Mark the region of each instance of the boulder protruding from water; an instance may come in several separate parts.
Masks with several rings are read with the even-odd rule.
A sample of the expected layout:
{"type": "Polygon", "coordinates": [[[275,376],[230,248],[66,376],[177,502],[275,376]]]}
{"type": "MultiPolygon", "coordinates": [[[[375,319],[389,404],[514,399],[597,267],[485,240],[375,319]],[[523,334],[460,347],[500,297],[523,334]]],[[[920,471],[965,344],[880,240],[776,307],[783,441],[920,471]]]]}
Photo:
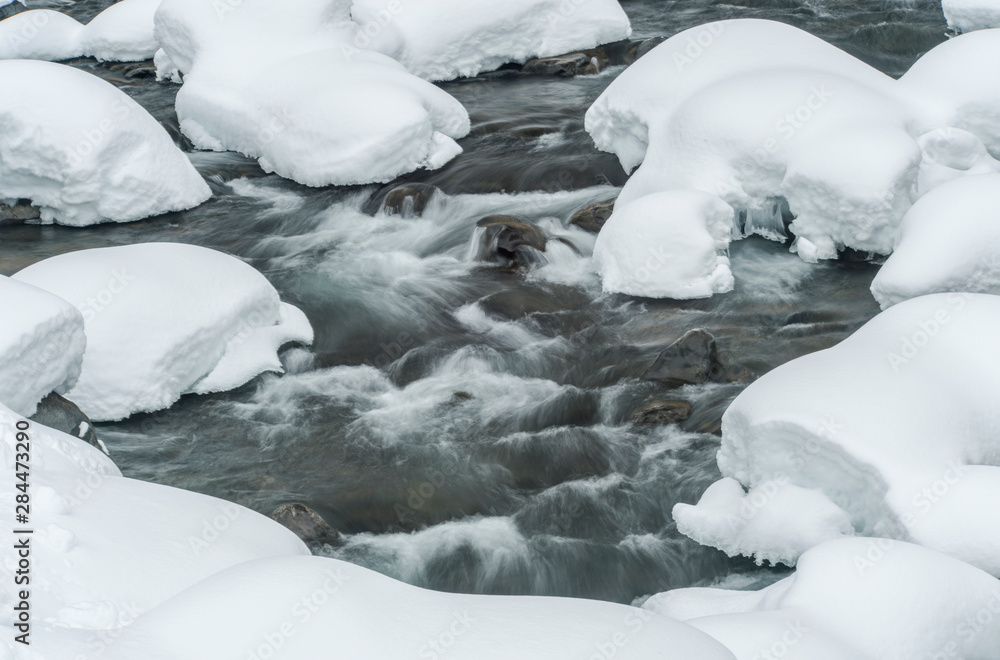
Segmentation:
{"type": "Polygon", "coordinates": [[[522,73],[540,75],[555,75],[567,77],[581,75],[594,75],[601,72],[608,66],[610,58],[608,53],[603,47],[551,57],[537,58],[527,61],[522,68],[522,73]]]}
{"type": "Polygon", "coordinates": [[[81,439],[107,454],[107,450],[99,440],[92,422],[75,404],[57,393],[53,392],[39,402],[35,413],[30,419],[38,424],[61,431],[67,434],[81,439]]]}
{"type": "Polygon", "coordinates": [[[711,381],[724,381],[726,377],[726,370],[720,362],[715,337],[705,329],[696,329],[690,331],[678,340],[660,352],[653,364],[643,373],[642,378],[663,383],[670,387],[678,387],[691,384],[699,384],[711,381]]]}
{"type": "Polygon", "coordinates": [[[600,232],[604,225],[611,216],[614,210],[616,198],[609,199],[592,203],[576,211],[570,219],[569,223],[586,231],[596,234],[600,232]]]}
{"type": "Polygon", "coordinates": [[[11,206],[0,203],[0,225],[5,224],[19,223],[30,220],[35,220],[40,219],[41,215],[39,208],[32,205],[30,200],[19,200],[11,206]]]}
{"type": "Polygon", "coordinates": [[[271,514],[271,518],[293,532],[307,544],[325,545],[338,545],[342,542],[340,533],[326,522],[319,514],[306,505],[299,503],[289,503],[281,506],[271,514]]]}
{"type": "Polygon", "coordinates": [[[547,239],[543,231],[535,225],[518,217],[502,215],[491,215],[477,221],[477,227],[485,230],[478,234],[478,243],[475,261],[496,263],[506,267],[529,267],[546,263],[544,255],[547,243],[547,239]]]}
{"type": "Polygon", "coordinates": [[[421,183],[409,183],[401,185],[384,187],[375,193],[366,203],[363,208],[364,212],[371,215],[381,212],[387,215],[397,215],[407,218],[421,217],[432,197],[441,191],[435,186],[421,183]]]}
{"type": "Polygon", "coordinates": [[[692,406],[689,402],[676,400],[662,400],[656,399],[648,401],[635,410],[630,416],[630,421],[637,424],[650,425],[668,425],[683,422],[691,416],[692,406]]]}

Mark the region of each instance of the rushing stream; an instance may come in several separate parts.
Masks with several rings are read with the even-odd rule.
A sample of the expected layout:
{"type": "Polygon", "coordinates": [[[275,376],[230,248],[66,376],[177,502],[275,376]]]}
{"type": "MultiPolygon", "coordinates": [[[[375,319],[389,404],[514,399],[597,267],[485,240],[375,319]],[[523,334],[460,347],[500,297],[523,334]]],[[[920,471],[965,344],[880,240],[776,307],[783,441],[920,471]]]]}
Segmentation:
{"type": "MultiPolygon", "coordinates": [[[[316,330],[315,346],[285,350],[286,376],[267,375],[232,393],[187,397],[169,410],[97,429],[125,475],[231,499],[266,514],[285,502],[304,502],[345,535],[343,546],[314,549],[423,586],[451,591],[579,596],[627,602],[646,594],[745,573],[752,579],[770,579],[749,562],[728,559],[679,535],[669,514],[674,502],[693,502],[719,475],[715,463],[720,415],[745,384],[716,383],[673,390],[639,377],[661,350],[692,328],[706,328],[717,338],[722,362],[760,374],[805,353],[834,345],[876,314],[878,308],[868,290],[877,266],[849,260],[807,266],[780,244],[752,237],[731,247],[737,291],[705,301],[653,301],[603,295],[589,257],[595,237],[567,223],[574,210],[613,196],[626,177],[613,156],[596,151],[582,126],[585,110],[623,67],[613,67],[597,75],[568,78],[504,71],[442,85],[468,108],[474,124],[463,155],[440,171],[417,173],[402,179],[441,187],[420,218],[362,212],[377,187],[309,189],[264,172],[237,154],[194,153],[191,158],[213,187],[216,197],[197,209],[141,222],[80,228],[29,225],[0,227],[0,273],[9,274],[45,257],[79,249],[148,241],[188,242],[235,253],[265,273],[286,300],[305,310],[316,330]],[[545,264],[526,272],[474,262],[478,219],[492,214],[518,215],[539,225],[549,238],[545,264]],[[680,425],[631,424],[632,411],[653,398],[691,402],[693,415],[680,425]]],[[[938,1],[820,0],[622,0],[638,38],[666,36],[708,21],[737,17],[775,18],[806,29],[893,75],[899,75],[921,54],[946,38],[938,1]]],[[[118,84],[179,136],[172,107],[176,86],[157,82],[139,68],[82,60],[72,63],[118,84]]],[[[109,3],[81,0],[67,10],[84,20],[109,3]]]]}

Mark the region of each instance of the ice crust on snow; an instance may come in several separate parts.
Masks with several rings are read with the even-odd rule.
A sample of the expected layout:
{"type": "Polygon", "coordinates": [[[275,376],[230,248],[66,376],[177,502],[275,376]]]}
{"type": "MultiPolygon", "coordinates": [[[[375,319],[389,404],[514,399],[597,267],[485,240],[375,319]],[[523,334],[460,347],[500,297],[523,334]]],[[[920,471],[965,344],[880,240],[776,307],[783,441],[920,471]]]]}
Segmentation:
{"type": "Polygon", "coordinates": [[[617,0],[510,0],[500,3],[488,0],[353,0],[352,17],[359,26],[353,45],[381,52],[399,61],[412,73],[425,79],[437,81],[474,76],[480,72],[494,70],[509,62],[523,63],[532,58],[554,56],[590,48],[627,38],[631,33],[629,21],[617,0]]]}
{"type": "Polygon", "coordinates": [[[732,290],[734,283],[728,259],[723,253],[728,247],[732,234],[734,219],[733,209],[719,198],[707,193],[695,191],[668,191],[646,196],[629,204],[617,204],[614,212],[599,233],[594,251],[605,292],[650,297],[668,297],[678,299],[702,298],[732,290]]]}
{"type": "Polygon", "coordinates": [[[634,64],[609,86],[588,111],[585,125],[599,148],[616,153],[627,171],[640,165],[623,188],[617,203],[625,205],[663,190],[699,190],[715,194],[741,212],[764,216],[777,198],[785,198],[795,219],[790,228],[796,239],[791,249],[807,261],[836,258],[843,248],[878,254],[890,254],[896,230],[904,214],[920,196],[949,179],[996,170],[1000,136],[1000,83],[989,72],[1000,68],[1000,30],[985,30],[956,38],[930,51],[898,82],[820,39],[789,25],[754,19],[736,19],[696,27],[672,37],[634,64]]]}
{"type": "Polygon", "coordinates": [[[274,287],[255,269],[234,257],[206,248],[185,244],[150,243],[118,247],[84,250],[46,259],[15,274],[13,278],[55,294],[79,306],[84,318],[87,343],[80,379],[66,395],[94,421],[118,420],[139,412],[156,411],[170,406],[184,394],[223,391],[240,386],[264,371],[282,371],[276,350],[288,342],[312,343],[313,331],[307,319],[297,308],[281,302],[274,287]]]}
{"type": "Polygon", "coordinates": [[[943,0],[942,7],[949,26],[959,32],[970,32],[990,28],[1000,28],[1000,5],[994,0],[943,0]]]}
{"type": "Polygon", "coordinates": [[[346,1],[306,0],[287,5],[276,13],[273,2],[249,0],[223,10],[199,0],[165,0],[156,13],[156,35],[164,50],[155,58],[161,76],[170,76],[175,69],[184,78],[175,107],[183,132],[201,149],[237,151],[258,159],[264,169],[309,186],[344,185],[387,181],[420,168],[438,169],[462,151],[454,140],[467,134],[471,125],[465,109],[447,93],[407,72],[399,63],[382,54],[355,48],[352,43],[356,30],[346,1]]]}
{"type": "Polygon", "coordinates": [[[42,222],[81,226],[111,221],[125,222],[197,206],[210,197],[211,190],[160,124],[140,105],[109,83],[77,69],[46,61],[0,61],[0,128],[0,204],[26,198],[41,209],[42,222]]]}
{"type": "Polygon", "coordinates": [[[680,589],[656,595],[644,603],[644,608],[684,621],[720,640],[741,660],[772,657],[793,660],[911,660],[915,658],[959,658],[977,660],[993,658],[1000,647],[1000,582],[982,571],[932,550],[900,541],[873,539],[841,539],[819,545],[802,556],[795,574],[761,590],[746,592],[707,588],[680,589]]]}
{"type": "Polygon", "coordinates": [[[1000,294],[1000,174],[995,173],[956,179],[932,191],[918,201],[904,217],[896,239],[894,252],[882,267],[872,283],[872,294],[884,309],[907,299],[934,293],[957,292],[1000,294]]]}
{"type": "MultiPolygon", "coordinates": [[[[738,396],[723,417],[723,438],[717,461],[722,474],[749,488],[749,497],[765,501],[762,512],[776,504],[785,527],[772,526],[769,539],[743,534],[739,526],[723,526],[715,496],[691,509],[678,504],[675,511],[692,537],[742,554],[779,555],[788,564],[802,548],[802,532],[816,528],[817,520],[837,520],[836,507],[848,515],[855,534],[908,540],[949,554],[1000,577],[1000,511],[982,504],[1000,499],[1000,420],[995,403],[1000,393],[1000,354],[996,349],[995,335],[1000,319],[1000,297],[982,294],[952,293],[921,296],[890,307],[838,346],[793,360],[760,378],[738,396]],[[759,494],[774,479],[814,492],[815,503],[785,507],[781,496],[770,502],[759,494]]],[[[739,504],[733,492],[722,499],[727,508],[739,504]]]]}
{"type": "Polygon", "coordinates": [[[48,292],[0,275],[0,308],[6,310],[4,321],[0,325],[0,402],[22,416],[32,416],[39,401],[53,391],[63,393],[75,384],[79,376],[86,342],[82,315],[73,305],[48,292]]]}
{"type": "Polygon", "coordinates": [[[0,59],[33,59],[57,61],[80,57],[93,57],[99,60],[129,62],[151,59],[158,48],[154,33],[153,16],[161,0],[121,0],[109,6],[85,26],[66,14],[47,9],[33,9],[16,15],[0,22],[0,59]]]}

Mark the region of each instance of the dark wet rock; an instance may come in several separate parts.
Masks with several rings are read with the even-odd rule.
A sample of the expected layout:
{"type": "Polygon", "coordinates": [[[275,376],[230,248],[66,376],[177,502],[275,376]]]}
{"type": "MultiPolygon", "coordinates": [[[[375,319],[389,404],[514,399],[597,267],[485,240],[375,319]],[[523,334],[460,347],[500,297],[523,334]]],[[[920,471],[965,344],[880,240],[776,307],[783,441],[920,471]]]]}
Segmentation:
{"type": "Polygon", "coordinates": [[[659,36],[643,40],[630,42],[629,46],[626,51],[623,58],[623,64],[630,65],[646,54],[657,46],[666,41],[666,37],[659,36]]]}
{"type": "Polygon", "coordinates": [[[495,263],[505,266],[528,267],[545,263],[544,253],[548,239],[540,228],[522,219],[512,216],[494,215],[485,217],[477,222],[477,227],[483,229],[477,249],[476,261],[495,263]]]}
{"type": "Polygon", "coordinates": [[[517,320],[533,314],[550,314],[578,310],[590,304],[590,298],[581,290],[570,286],[551,285],[544,288],[508,289],[492,294],[478,302],[488,316],[502,320],[517,320]]]}
{"type": "Polygon", "coordinates": [[[465,401],[473,399],[474,397],[471,393],[464,391],[457,391],[453,393],[452,398],[457,401],[465,401]]]}
{"type": "Polygon", "coordinates": [[[27,10],[29,8],[15,0],[14,1],[0,8],[0,21],[27,10]]]}
{"type": "Polygon", "coordinates": [[[596,48],[552,57],[536,58],[528,61],[522,68],[523,73],[534,75],[555,75],[567,77],[581,75],[594,75],[604,70],[609,63],[610,59],[608,52],[602,48],[596,48]]]}
{"type": "Polygon", "coordinates": [[[748,384],[757,379],[758,375],[750,369],[744,365],[738,364],[726,366],[723,378],[725,382],[732,383],[748,384]]]}
{"type": "Polygon", "coordinates": [[[364,212],[372,216],[381,211],[387,215],[399,215],[405,218],[417,217],[421,216],[432,198],[439,190],[436,186],[419,183],[410,183],[402,185],[384,187],[376,192],[363,207],[364,212]]]}
{"type": "Polygon", "coordinates": [[[816,310],[805,310],[791,313],[786,319],[784,325],[814,324],[819,323],[835,322],[841,320],[843,315],[837,312],[816,310]]]}
{"type": "Polygon", "coordinates": [[[599,233],[612,214],[614,209],[616,198],[606,200],[593,203],[575,212],[571,218],[569,223],[591,233],[599,233]]]}
{"type": "Polygon", "coordinates": [[[283,505],[274,511],[270,517],[290,530],[306,543],[311,544],[317,544],[338,545],[341,541],[341,536],[339,532],[328,524],[319,514],[304,504],[298,503],[291,503],[283,505]]]}
{"type": "Polygon", "coordinates": [[[637,424],[656,425],[666,425],[678,423],[684,421],[690,417],[692,412],[692,405],[686,401],[668,400],[651,400],[641,406],[630,415],[630,421],[637,424]]]}
{"type": "Polygon", "coordinates": [[[35,414],[30,419],[38,424],[52,428],[81,439],[102,451],[102,453],[106,453],[104,448],[99,441],[93,423],[75,404],[53,391],[38,404],[35,414]]]}
{"type": "Polygon", "coordinates": [[[32,205],[30,200],[23,199],[18,201],[12,206],[8,206],[0,203],[0,224],[19,223],[26,221],[41,219],[40,209],[32,205]]]}
{"type": "Polygon", "coordinates": [[[679,387],[684,385],[718,381],[724,378],[726,372],[719,360],[716,342],[713,336],[704,329],[697,329],[689,332],[659,353],[655,361],[642,375],[643,379],[661,382],[670,387],[679,387]]]}

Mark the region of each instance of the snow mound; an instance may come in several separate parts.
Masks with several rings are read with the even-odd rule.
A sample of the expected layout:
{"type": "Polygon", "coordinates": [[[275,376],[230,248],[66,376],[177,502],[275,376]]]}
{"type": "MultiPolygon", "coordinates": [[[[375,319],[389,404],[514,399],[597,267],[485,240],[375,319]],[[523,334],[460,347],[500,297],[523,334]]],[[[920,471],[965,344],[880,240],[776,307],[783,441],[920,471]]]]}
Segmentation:
{"type": "Polygon", "coordinates": [[[1000,174],[988,174],[957,179],[934,190],[918,201],[906,215],[899,229],[894,252],[880,270],[872,285],[872,293],[883,309],[907,299],[932,293],[957,292],[1000,294],[1000,174]]]}
{"type": "MultiPolygon", "coordinates": [[[[126,479],[103,453],[78,439],[31,422],[27,429],[32,451],[31,493],[32,551],[32,604],[36,619],[47,631],[34,630],[33,644],[40,638],[58,638],[59,629],[113,630],[210,575],[243,562],[270,556],[308,554],[306,546],[286,528],[248,509],[215,498],[163,486],[126,479]]],[[[8,475],[14,471],[17,414],[0,404],[0,449],[8,475]]],[[[94,652],[97,640],[104,646],[114,637],[86,632],[87,652],[94,652]]],[[[4,553],[2,568],[7,571],[15,569],[14,553],[4,553]]],[[[0,602],[6,608],[12,595],[6,590],[0,592],[0,602]]],[[[8,521],[0,522],[5,537],[12,530],[8,521]]],[[[57,652],[39,657],[80,657],[57,652]]]]}
{"type": "Polygon", "coordinates": [[[652,612],[610,603],[577,599],[512,596],[504,597],[441,593],[413,587],[352,564],[319,557],[283,557],[245,563],[213,576],[129,625],[110,649],[109,659],[144,657],[152,659],[268,657],[274,660],[316,657],[317,649],[337,648],[339,656],[354,658],[449,658],[454,660],[533,659],[557,660],[577,658],[732,660],[733,656],[721,645],[700,631],[652,612]],[[262,607],[258,597],[267,593],[267,607],[262,607]],[[385,634],[386,621],[392,622],[392,634],[385,634]]]}
{"type": "Polygon", "coordinates": [[[734,284],[728,258],[719,253],[728,249],[733,227],[733,209],[719,198],[707,193],[692,191],[669,191],[646,196],[630,204],[617,205],[614,213],[599,233],[594,251],[605,292],[657,298],[664,297],[679,299],[701,298],[733,290],[734,284]]]}
{"type": "Polygon", "coordinates": [[[74,385],[79,377],[85,345],[83,318],[79,311],[66,301],[38,288],[0,276],[0,308],[5,309],[4,320],[0,325],[0,402],[26,417],[34,414],[38,402],[53,391],[63,393],[74,385]]]}
{"type": "Polygon", "coordinates": [[[901,93],[908,96],[914,103],[930,113],[935,128],[949,126],[966,130],[978,136],[995,157],[1000,157],[1000,81],[994,72],[1000,68],[1000,28],[978,31],[951,39],[934,48],[920,58],[898,82],[901,93]]]}
{"type": "Polygon", "coordinates": [[[994,0],[943,0],[942,4],[944,13],[949,26],[959,32],[970,32],[990,28],[1000,28],[1000,5],[994,0]]]}
{"type": "Polygon", "coordinates": [[[87,343],[79,382],[66,394],[94,421],[118,420],[139,412],[149,412],[169,407],[184,394],[222,391],[238,387],[264,371],[282,371],[275,351],[287,342],[311,343],[314,332],[300,310],[281,302],[276,291],[259,272],[238,259],[210,249],[184,244],[151,243],[119,247],[85,250],[46,259],[15,274],[14,278],[55,294],[76,304],[83,313],[87,343]]]}
{"type": "Polygon", "coordinates": [[[983,660],[995,657],[1000,644],[1000,582],[982,571],[940,553],[908,543],[883,539],[843,539],[822,544],[803,555],[794,575],[757,592],[743,592],[706,588],[681,589],[656,595],[644,604],[645,609],[685,621],[725,644],[741,660],[778,657],[787,660],[911,660],[917,658],[957,658],[983,660]]]}
{"type": "Polygon", "coordinates": [[[696,506],[681,504],[674,505],[673,515],[679,531],[704,545],[718,548],[730,556],[744,555],[753,557],[758,563],[793,564],[803,552],[826,541],[854,534],[850,516],[820,493],[791,484],[788,477],[781,476],[761,484],[748,495],[736,479],[724,478],[708,488],[696,506]],[[788,525],[789,520],[797,521],[793,527],[788,525]]]}
{"type": "Polygon", "coordinates": [[[42,222],[81,226],[109,221],[125,222],[197,206],[210,197],[211,190],[166,132],[146,110],[112,85],[92,75],[67,66],[43,61],[0,61],[0,86],[5,92],[0,98],[0,203],[26,198],[41,209],[42,222]]]}
{"type": "Polygon", "coordinates": [[[69,16],[49,9],[37,9],[23,12],[0,22],[0,59],[33,59],[57,61],[80,57],[92,57],[105,61],[140,61],[152,58],[158,47],[154,34],[153,16],[161,0],[120,0],[103,11],[85,26],[69,16]]]}
{"type": "Polygon", "coordinates": [[[348,3],[310,0],[283,5],[279,11],[267,0],[247,0],[233,5],[192,0],[164,0],[156,14],[156,35],[164,51],[155,58],[161,78],[183,74],[183,85],[177,95],[176,108],[182,131],[201,149],[236,151],[258,159],[263,169],[311,186],[342,185],[382,182],[421,168],[438,169],[462,151],[455,140],[467,134],[471,125],[465,109],[447,93],[407,72],[399,63],[382,54],[358,49],[351,45],[358,26],[350,20],[348,3]]]}
{"type": "MultiPolygon", "coordinates": [[[[698,505],[701,515],[678,509],[691,535],[748,554],[767,554],[775,545],[789,552],[819,520],[837,521],[836,506],[846,513],[856,534],[909,540],[949,554],[996,575],[1000,575],[1000,510],[982,504],[1000,499],[1000,420],[995,403],[1000,394],[1000,352],[996,349],[995,329],[1000,323],[1000,297],[982,294],[954,293],[918,297],[889,308],[836,347],[793,360],[762,377],[738,396],[723,417],[723,439],[717,460],[722,474],[750,488],[749,497],[757,497],[770,480],[781,479],[829,500],[779,508],[785,527],[770,526],[774,538],[743,537],[738,525],[724,535],[710,501],[698,505]]],[[[732,495],[726,495],[729,507],[737,502],[732,495]]]]}
{"type": "Polygon", "coordinates": [[[488,0],[425,0],[416,4],[395,0],[353,0],[352,17],[361,26],[352,43],[359,48],[366,48],[381,52],[399,61],[412,73],[425,79],[436,81],[473,76],[483,71],[494,70],[509,62],[523,63],[532,58],[554,56],[585,49],[627,38],[631,33],[629,21],[617,0],[509,0],[499,3],[488,0]]]}

